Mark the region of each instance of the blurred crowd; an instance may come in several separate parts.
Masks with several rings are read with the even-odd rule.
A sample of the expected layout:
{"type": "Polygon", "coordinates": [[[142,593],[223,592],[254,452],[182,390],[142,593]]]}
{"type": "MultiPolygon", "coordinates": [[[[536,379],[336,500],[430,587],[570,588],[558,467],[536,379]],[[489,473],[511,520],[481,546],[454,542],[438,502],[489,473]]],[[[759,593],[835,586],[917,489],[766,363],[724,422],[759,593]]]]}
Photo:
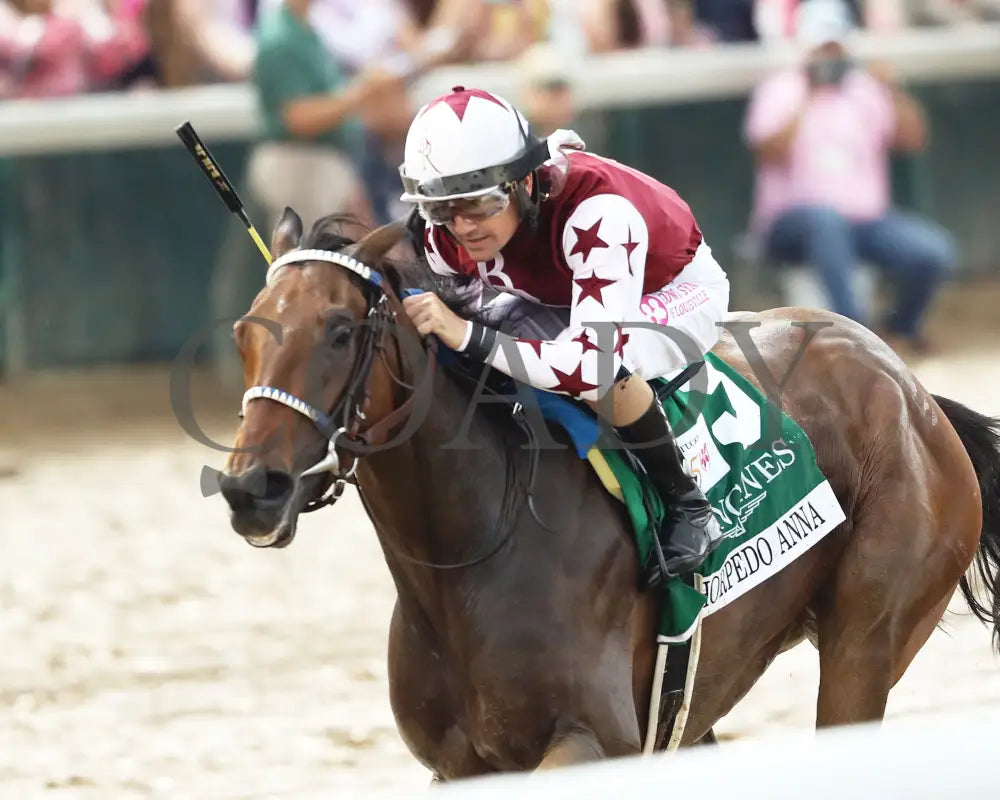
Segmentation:
{"type": "Polygon", "coordinates": [[[749,225],[770,258],[814,262],[836,309],[856,318],[864,317],[849,277],[857,256],[880,257],[910,290],[895,322],[898,332],[915,337],[930,292],[955,265],[950,240],[929,222],[895,216],[886,190],[886,160],[891,150],[919,151],[925,138],[921,114],[882,67],[851,72],[849,54],[833,46],[842,35],[825,35],[824,26],[882,31],[1000,19],[1000,0],[0,0],[0,99],[66,96],[98,91],[140,91],[232,82],[252,84],[261,113],[261,133],[250,154],[244,181],[253,200],[266,215],[265,230],[288,204],[310,219],[339,211],[372,225],[400,216],[398,171],[406,130],[415,112],[410,83],[428,69],[451,63],[502,61],[516,64],[520,89],[514,98],[542,136],[575,120],[569,62],[586,54],[641,48],[710,48],[721,42],[768,42],[797,39],[805,9],[816,3],[837,4],[833,17],[820,11],[810,33],[816,53],[802,67],[759,86],[750,103],[743,136],[757,163],[755,206],[749,225]],[[858,176],[868,176],[864,192],[857,191],[858,176]]]}
{"type": "MultiPolygon", "coordinates": [[[[314,0],[308,20],[341,68],[349,73],[378,60],[399,65],[424,49],[459,62],[515,59],[539,42],[549,42],[565,53],[603,52],[636,47],[704,47],[724,41],[767,41],[792,35],[796,7],[805,0],[314,0]]],[[[282,0],[0,0],[0,98],[62,96],[85,92],[148,87],[173,87],[224,81],[240,81],[251,77],[260,23],[282,0]]],[[[878,31],[916,25],[937,25],[1000,19],[1000,0],[845,0],[857,25],[878,31]]]]}

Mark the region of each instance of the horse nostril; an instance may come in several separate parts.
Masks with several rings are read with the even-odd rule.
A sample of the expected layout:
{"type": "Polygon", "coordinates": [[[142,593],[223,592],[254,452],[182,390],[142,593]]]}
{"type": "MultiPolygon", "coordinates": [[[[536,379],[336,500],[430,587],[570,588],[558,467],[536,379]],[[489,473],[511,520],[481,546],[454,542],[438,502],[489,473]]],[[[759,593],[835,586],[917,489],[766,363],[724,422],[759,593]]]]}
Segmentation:
{"type": "Polygon", "coordinates": [[[293,489],[293,478],[286,472],[280,470],[266,469],[260,464],[243,473],[236,475],[222,473],[219,478],[219,483],[223,496],[233,511],[248,511],[279,507],[286,502],[293,489]]]}
{"type": "Polygon", "coordinates": [[[272,502],[285,500],[291,493],[293,488],[293,482],[291,477],[287,472],[275,470],[267,470],[265,488],[262,499],[267,502],[272,502]]]}
{"type": "Polygon", "coordinates": [[[256,507],[258,499],[264,496],[267,483],[265,468],[258,465],[240,474],[222,473],[219,477],[219,487],[224,498],[234,511],[248,510],[256,507]]]}

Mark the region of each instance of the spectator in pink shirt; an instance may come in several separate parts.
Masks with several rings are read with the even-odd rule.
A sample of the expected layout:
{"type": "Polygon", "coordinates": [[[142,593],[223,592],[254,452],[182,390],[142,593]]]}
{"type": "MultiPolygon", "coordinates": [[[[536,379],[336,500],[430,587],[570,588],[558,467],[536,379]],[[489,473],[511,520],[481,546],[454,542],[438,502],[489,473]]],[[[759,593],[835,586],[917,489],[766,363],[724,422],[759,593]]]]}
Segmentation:
{"type": "Polygon", "coordinates": [[[757,173],[751,227],[762,236],[768,256],[777,261],[806,261],[819,272],[835,311],[866,324],[853,293],[851,277],[858,257],[881,267],[897,286],[896,302],[887,319],[876,328],[893,343],[924,349],[920,326],[938,285],[955,270],[955,247],[951,236],[933,221],[892,208],[890,193],[890,150],[919,151],[926,145],[926,125],[921,111],[914,100],[892,83],[884,70],[869,71],[851,62],[844,42],[852,27],[847,8],[837,0],[808,0],[799,7],[796,36],[810,49],[804,65],[772,76],[754,90],[747,112],[744,134],[756,157],[757,173]]]}

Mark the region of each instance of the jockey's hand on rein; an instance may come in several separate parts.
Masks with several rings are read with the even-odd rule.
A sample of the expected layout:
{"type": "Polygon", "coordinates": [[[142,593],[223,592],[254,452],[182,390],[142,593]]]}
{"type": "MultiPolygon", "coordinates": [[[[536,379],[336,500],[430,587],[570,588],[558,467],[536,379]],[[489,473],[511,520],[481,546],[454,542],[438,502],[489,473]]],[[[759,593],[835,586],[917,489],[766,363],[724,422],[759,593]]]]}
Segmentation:
{"type": "Polygon", "coordinates": [[[466,336],[469,323],[457,315],[433,292],[426,291],[403,298],[403,305],[415,327],[422,336],[433,334],[437,335],[442,344],[451,349],[456,350],[461,346],[466,336]]]}

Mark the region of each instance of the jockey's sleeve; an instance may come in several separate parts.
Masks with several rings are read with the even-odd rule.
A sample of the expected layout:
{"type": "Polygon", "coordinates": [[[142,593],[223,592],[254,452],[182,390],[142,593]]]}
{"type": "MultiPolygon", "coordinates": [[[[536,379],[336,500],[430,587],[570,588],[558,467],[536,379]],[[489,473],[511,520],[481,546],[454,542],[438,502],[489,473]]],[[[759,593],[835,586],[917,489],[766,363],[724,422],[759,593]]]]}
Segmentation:
{"type": "Polygon", "coordinates": [[[617,326],[636,317],[640,304],[648,239],[647,226],[642,216],[632,203],[621,195],[603,194],[589,197],[580,203],[568,218],[562,233],[563,257],[571,272],[572,288],[570,323],[554,340],[546,341],[516,338],[474,322],[469,323],[466,338],[460,349],[511,376],[534,387],[589,400],[599,400],[619,376],[623,363],[623,348],[629,337],[617,326]]]}

